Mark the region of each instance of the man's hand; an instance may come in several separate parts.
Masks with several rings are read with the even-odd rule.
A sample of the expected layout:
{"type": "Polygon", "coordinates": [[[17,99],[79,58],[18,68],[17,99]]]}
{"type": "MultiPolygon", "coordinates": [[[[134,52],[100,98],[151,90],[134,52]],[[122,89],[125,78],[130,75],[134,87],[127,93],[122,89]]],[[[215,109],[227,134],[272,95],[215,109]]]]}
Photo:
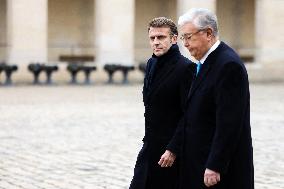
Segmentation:
{"type": "Polygon", "coordinates": [[[204,175],[204,184],[208,187],[210,187],[216,184],[220,181],[220,173],[214,171],[209,169],[206,169],[204,175]]]}
{"type": "Polygon", "coordinates": [[[171,167],[173,164],[176,158],[176,155],[172,153],[168,150],[166,150],[164,154],[161,157],[158,163],[161,167],[171,167]]]}

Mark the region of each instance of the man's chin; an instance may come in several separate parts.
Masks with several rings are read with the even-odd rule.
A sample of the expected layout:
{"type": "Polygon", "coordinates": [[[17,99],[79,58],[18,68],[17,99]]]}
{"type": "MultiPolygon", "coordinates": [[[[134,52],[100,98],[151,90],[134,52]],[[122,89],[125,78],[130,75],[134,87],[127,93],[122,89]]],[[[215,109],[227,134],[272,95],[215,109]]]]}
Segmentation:
{"type": "Polygon", "coordinates": [[[158,57],[164,55],[162,54],[166,54],[160,51],[157,52],[154,52],[154,54],[158,57]]]}
{"type": "Polygon", "coordinates": [[[190,56],[195,59],[198,60],[198,57],[196,57],[196,54],[194,54],[190,53],[190,56]]]}

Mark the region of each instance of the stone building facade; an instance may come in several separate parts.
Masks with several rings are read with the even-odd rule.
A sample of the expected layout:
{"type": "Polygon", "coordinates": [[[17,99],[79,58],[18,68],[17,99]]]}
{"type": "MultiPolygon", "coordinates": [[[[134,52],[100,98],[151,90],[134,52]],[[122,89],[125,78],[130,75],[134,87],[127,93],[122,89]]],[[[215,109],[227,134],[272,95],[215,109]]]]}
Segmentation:
{"type": "MultiPolygon", "coordinates": [[[[72,59],[83,59],[93,62],[97,65],[103,65],[107,63],[118,63],[128,65],[135,65],[146,60],[152,54],[148,44],[147,33],[147,24],[153,18],[159,16],[165,16],[177,21],[178,17],[192,7],[203,7],[213,10],[217,15],[219,19],[220,39],[226,42],[234,48],[247,63],[248,69],[252,78],[258,80],[284,80],[284,24],[282,24],[284,15],[284,0],[278,0],[154,0],[34,0],[0,0],[0,61],[22,65],[32,62],[57,62],[72,59]]],[[[184,55],[188,56],[187,52],[183,50],[184,55]]]]}

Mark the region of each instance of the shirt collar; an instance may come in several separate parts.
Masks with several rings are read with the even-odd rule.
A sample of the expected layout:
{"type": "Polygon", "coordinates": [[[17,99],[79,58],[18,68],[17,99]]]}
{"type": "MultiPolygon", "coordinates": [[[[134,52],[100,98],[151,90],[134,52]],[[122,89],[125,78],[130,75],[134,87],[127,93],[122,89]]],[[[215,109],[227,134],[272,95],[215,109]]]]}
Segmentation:
{"type": "Polygon", "coordinates": [[[199,62],[202,64],[204,63],[207,58],[210,54],[212,52],[219,46],[220,42],[220,40],[217,40],[214,44],[207,52],[200,60],[199,62]]]}

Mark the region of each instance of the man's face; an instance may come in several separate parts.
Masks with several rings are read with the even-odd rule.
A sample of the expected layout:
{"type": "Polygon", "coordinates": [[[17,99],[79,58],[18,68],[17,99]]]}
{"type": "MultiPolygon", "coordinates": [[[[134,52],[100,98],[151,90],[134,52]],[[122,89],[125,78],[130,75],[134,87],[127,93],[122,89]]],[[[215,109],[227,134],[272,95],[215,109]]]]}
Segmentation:
{"type": "Polygon", "coordinates": [[[210,46],[211,35],[208,35],[208,34],[207,30],[199,30],[191,23],[186,23],[185,25],[181,26],[180,31],[184,45],[195,59],[200,60],[206,53],[209,50],[210,46]]]}
{"type": "Polygon", "coordinates": [[[171,44],[176,44],[177,38],[177,36],[171,36],[170,33],[170,28],[162,27],[150,27],[149,31],[149,35],[150,45],[152,49],[154,54],[159,57],[160,56],[164,55],[170,48],[173,45],[171,44]]]}

